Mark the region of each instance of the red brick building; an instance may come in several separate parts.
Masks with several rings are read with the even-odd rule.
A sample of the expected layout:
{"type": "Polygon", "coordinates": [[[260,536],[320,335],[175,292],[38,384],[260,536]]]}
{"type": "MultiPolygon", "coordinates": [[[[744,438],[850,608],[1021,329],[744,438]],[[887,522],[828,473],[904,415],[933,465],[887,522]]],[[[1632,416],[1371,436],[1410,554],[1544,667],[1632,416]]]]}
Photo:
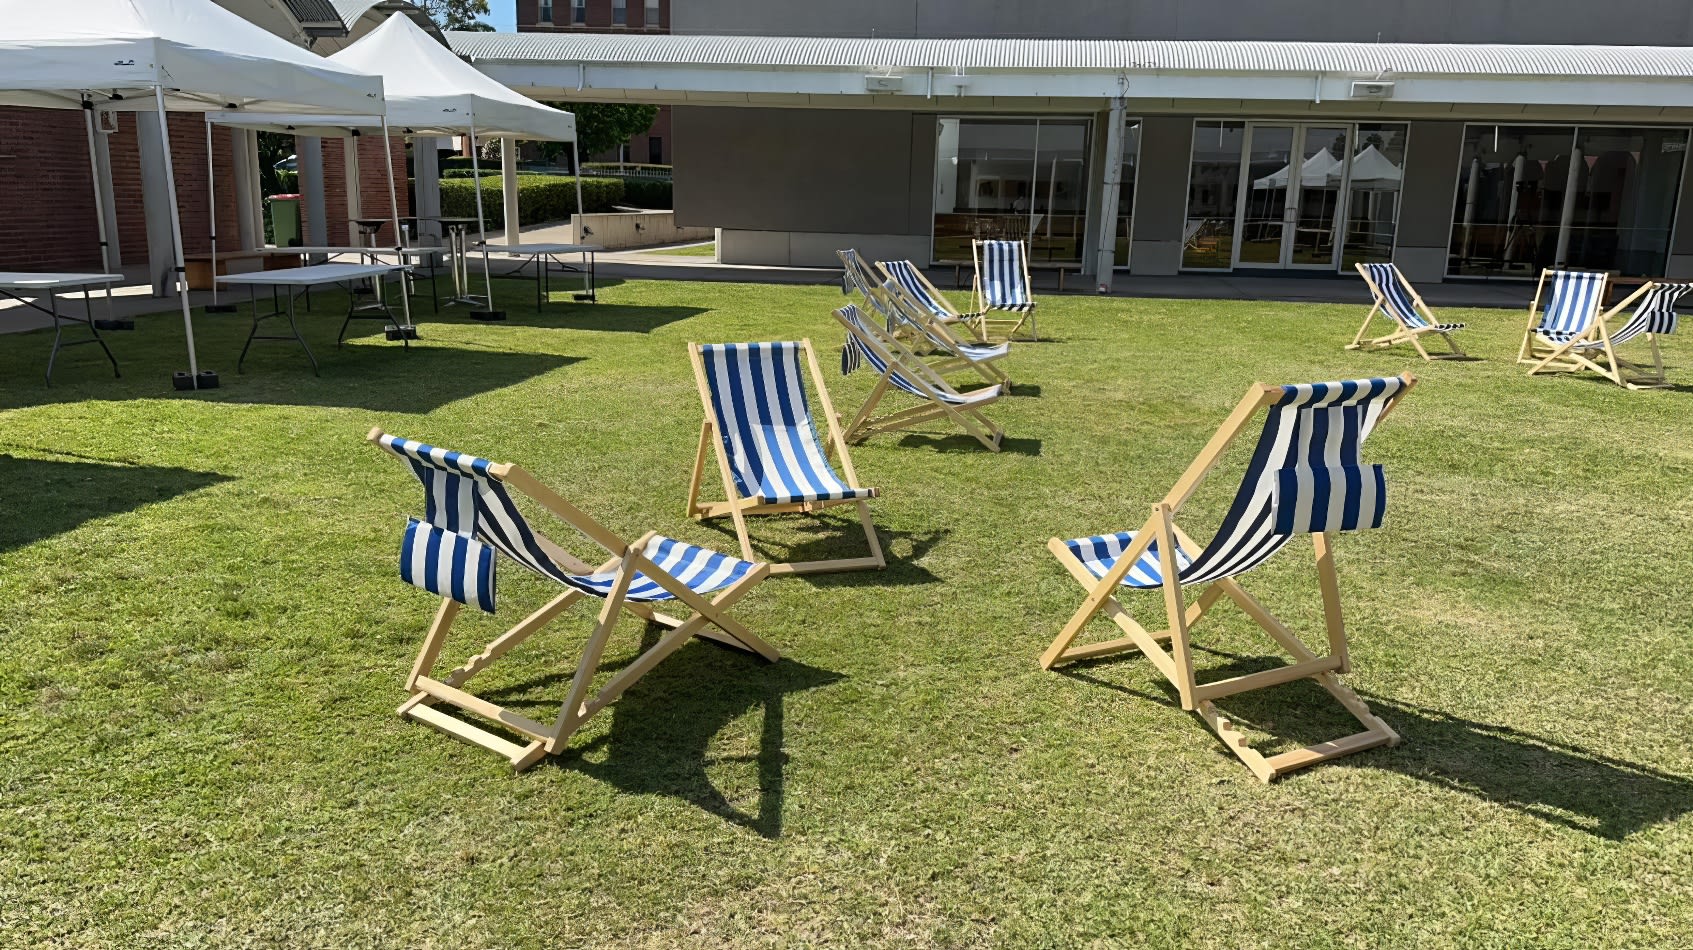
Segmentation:
{"type": "MultiPolygon", "coordinates": [[[[670,0],[516,0],[516,23],[518,32],[670,33],[670,0]]],[[[601,155],[584,156],[584,160],[615,161],[623,158],[634,163],[671,164],[671,108],[663,105],[648,132],[632,137],[624,157],[614,152],[601,155]]]]}

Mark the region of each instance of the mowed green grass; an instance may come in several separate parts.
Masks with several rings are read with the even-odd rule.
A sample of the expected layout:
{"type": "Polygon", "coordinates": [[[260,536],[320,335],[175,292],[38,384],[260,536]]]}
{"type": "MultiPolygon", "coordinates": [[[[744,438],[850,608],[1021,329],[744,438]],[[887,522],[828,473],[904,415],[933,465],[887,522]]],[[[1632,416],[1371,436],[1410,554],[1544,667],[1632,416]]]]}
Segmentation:
{"type": "MultiPolygon", "coordinates": [[[[0,363],[0,945],[39,947],[1073,946],[1234,947],[1666,947],[1693,934],[1693,656],[1688,591],[1693,589],[1693,344],[1678,337],[1665,347],[1679,390],[1633,393],[1588,378],[1527,378],[1513,360],[1523,321],[1517,312],[1444,310],[1480,362],[1424,364],[1409,353],[1344,352],[1363,307],[1043,297],[1040,343],[1013,347],[1016,394],[987,409],[1009,434],[1000,455],[941,427],[853,448],[891,564],[885,571],[765,581],[735,613],[784,653],[774,666],[700,641],[685,647],[582,730],[565,754],[517,776],[499,758],[393,715],[435,599],[397,579],[399,532],[423,496],[407,468],[362,441],[371,426],[523,466],[625,537],[651,529],[733,551],[728,526],[685,521],[684,496],[702,414],[684,343],[812,337],[826,368],[835,364],[837,288],[636,282],[605,288],[601,304],[524,309],[527,288],[509,284],[504,325],[420,314],[424,338],[408,353],[367,333],[337,351],[334,298],[303,323],[324,364],[317,379],[289,344],[264,343],[235,375],[246,315],[201,317],[200,360],[225,376],[222,390],[179,396],[166,375],[183,366],[180,322],[166,314],[112,340],[126,375],[115,381],[88,348],[70,351],[52,388],[40,385],[47,335],[4,337],[0,363]],[[1409,370],[1423,380],[1365,447],[1391,481],[1387,525],[1336,541],[1358,691],[1405,741],[1261,786],[1141,659],[1125,656],[1052,673],[1035,662],[1083,595],[1045,549],[1046,539],[1136,528],[1254,380],[1301,383],[1409,370]]],[[[551,721],[592,616],[580,607],[475,681],[483,695],[551,721]]],[[[1300,682],[1221,704],[1271,751],[1355,729],[1316,686],[1300,682]]],[[[1301,539],[1245,583],[1312,643],[1323,639],[1309,540],[1301,539]]],[[[864,540],[846,514],[756,523],[766,556],[852,556],[864,540]]],[[[1195,632],[1206,676],[1266,666],[1277,651],[1236,612],[1222,609],[1195,632]]],[[[552,593],[506,563],[498,617],[465,616],[447,652],[454,665],[552,593]]],[[[1182,515],[1201,538],[1219,521],[1241,464],[1241,447],[1182,515]]],[[[840,411],[852,413],[872,380],[828,373],[840,411]]],[[[607,659],[615,668],[654,636],[629,619],[607,659]]],[[[1161,601],[1137,594],[1128,605],[1157,622],[1161,601]]]]}
{"type": "Polygon", "coordinates": [[[646,253],[672,256],[707,257],[715,257],[716,251],[715,241],[707,241],[708,242],[682,245],[651,250],[646,253]]]}

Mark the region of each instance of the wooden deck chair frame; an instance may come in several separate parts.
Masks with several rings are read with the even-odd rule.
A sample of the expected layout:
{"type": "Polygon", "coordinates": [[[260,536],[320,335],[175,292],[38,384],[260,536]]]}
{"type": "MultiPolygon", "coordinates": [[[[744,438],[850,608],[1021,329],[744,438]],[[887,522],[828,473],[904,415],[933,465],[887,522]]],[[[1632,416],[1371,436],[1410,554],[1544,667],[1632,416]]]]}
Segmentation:
{"type": "Polygon", "coordinates": [[[1669,385],[1656,332],[1644,332],[1653,360],[1651,369],[1618,355],[1612,339],[1611,321],[1620,315],[1628,317],[1625,311],[1643,297],[1664,283],[1655,281],[1644,284],[1617,304],[1599,315],[1587,333],[1554,348],[1529,370],[1530,376],[1545,372],[1573,372],[1591,370],[1627,389],[1634,390],[1665,388],[1669,385]]]}
{"type": "Polygon", "coordinates": [[[910,349],[912,353],[924,358],[930,368],[940,374],[944,375],[967,369],[977,374],[985,383],[1011,385],[1011,380],[1008,374],[997,365],[997,359],[972,359],[960,348],[967,343],[958,339],[945,324],[935,319],[896,282],[890,279],[867,293],[876,308],[894,314],[912,327],[910,349]],[[919,346],[925,351],[919,354],[919,346]]]}
{"type": "MultiPolygon", "coordinates": [[[[1338,678],[1351,668],[1338,584],[1329,534],[1312,533],[1327,634],[1327,654],[1315,652],[1232,577],[1204,583],[1198,597],[1189,604],[1179,577],[1177,545],[1192,552],[1203,549],[1174,522],[1182,506],[1221,460],[1225,451],[1257,415],[1280,395],[1283,387],[1255,384],[1161,502],[1152,506],[1150,517],[1110,571],[1097,580],[1059,537],[1050,539],[1048,547],[1066,569],[1089,593],[1040,659],[1041,668],[1128,652],[1140,651],[1177,690],[1183,710],[1196,712],[1257,778],[1266,783],[1295,770],[1370,748],[1397,745],[1401,738],[1338,678]],[[1305,678],[1314,679],[1365,727],[1359,733],[1266,757],[1249,745],[1247,736],[1215,708],[1214,700],[1305,678]],[[1191,631],[1224,596],[1230,599],[1295,660],[1290,665],[1201,684],[1197,681],[1192,658],[1191,631]],[[1118,599],[1123,579],[1154,543],[1159,551],[1167,628],[1152,632],[1135,620],[1118,599]],[[1089,621],[1103,612],[1126,636],[1080,646],[1072,645],[1089,621]]],[[[1383,409],[1384,419],[1417,381],[1409,374],[1402,374],[1405,384],[1383,409]]]]}
{"type": "MultiPolygon", "coordinates": [[[[743,560],[755,560],[746,518],[763,515],[810,514],[841,505],[855,505],[870,553],[865,557],[769,564],[771,574],[801,574],[886,568],[886,560],[865,498],[771,504],[739,496],[722,440],[717,438],[711,392],[699,344],[689,342],[689,354],[705,414],[690,480],[686,516],[698,520],[730,516],[737,536],[743,560]],[[708,452],[715,452],[726,502],[703,502],[700,497],[708,452]]],[[[800,341],[807,369],[816,388],[828,435],[824,448],[828,456],[838,459],[847,486],[858,490],[861,486],[809,337],[800,341]]]]}
{"type": "Polygon", "coordinates": [[[852,288],[864,293],[879,283],[871,266],[855,248],[843,248],[836,252],[843,265],[843,289],[852,288]]]}
{"type": "MultiPolygon", "coordinates": [[[[617,571],[617,581],[598,612],[595,626],[586,641],[558,715],[549,726],[467,692],[463,687],[471,679],[547,625],[575,603],[593,596],[573,588],[561,593],[489,643],[460,666],[439,677],[433,675],[448,634],[462,607],[459,602],[443,596],[404,686],[410,697],[398,707],[396,714],[505,757],[514,771],[523,771],[549,755],[558,753],[590,718],[614,702],[639,679],[695,636],[753,653],[772,663],[779,659],[778,651],[726,613],[768,574],[768,565],[760,564],[709,599],[695,593],[646,557],[644,550],[654,531],[628,543],[545,486],[520,467],[506,463],[491,466],[492,477],[526,496],[612,555],[596,567],[581,561],[537,531],[534,537],[560,567],[582,574],[617,571]],[[620,615],[623,611],[668,630],[659,640],[594,691],[592,682],[620,615]],[[629,585],[638,572],[655,582],[695,613],[681,619],[660,612],[651,604],[626,600],[629,585]],[[442,702],[495,723],[530,740],[519,744],[434,707],[442,702]]],[[[384,434],[374,427],[366,438],[374,445],[384,434]]]]}
{"type": "MultiPolygon", "coordinates": [[[[1541,372],[1562,370],[1569,371],[1586,368],[1566,354],[1553,360],[1546,358],[1564,348],[1560,345],[1555,345],[1540,337],[1536,332],[1543,317],[1541,309],[1542,301],[1547,292],[1548,276],[1563,270],[1569,272],[1570,268],[1543,268],[1538,280],[1535,294],[1529,309],[1529,316],[1517,362],[1533,366],[1529,375],[1541,372]]],[[[1604,311],[1603,302],[1610,293],[1609,276],[1607,272],[1598,293],[1596,311],[1604,311]]],[[[1596,315],[1594,324],[1600,319],[1596,315]]]]}
{"type": "Polygon", "coordinates": [[[977,239],[972,241],[972,256],[975,273],[973,279],[973,312],[965,317],[978,322],[980,335],[983,341],[991,340],[998,334],[1000,339],[1034,341],[1039,340],[1035,322],[1035,306],[1033,302],[1033,286],[1029,265],[1029,249],[1026,241],[1019,241],[1023,248],[1019,256],[1024,286],[1030,294],[1031,307],[1024,311],[1000,311],[989,307],[985,299],[981,278],[982,264],[981,246],[987,241],[977,239]],[[999,312],[1015,313],[1010,317],[996,317],[990,315],[999,312]],[[1030,334],[1026,337],[1016,336],[1027,325],[1030,334]]]}
{"type": "Polygon", "coordinates": [[[1372,293],[1373,303],[1348,350],[1362,350],[1381,349],[1408,343],[1427,361],[1442,359],[1464,359],[1468,358],[1438,320],[1412,284],[1404,278],[1396,265],[1390,263],[1395,277],[1407,292],[1417,313],[1428,322],[1428,326],[1417,328],[1407,327],[1391,314],[1386,305],[1386,289],[1379,286],[1371,276],[1365,264],[1355,262],[1355,268],[1372,293]],[[1378,313],[1394,326],[1394,331],[1386,335],[1365,339],[1378,313]],[[1424,346],[1421,338],[1432,334],[1440,336],[1450,351],[1445,353],[1430,353],[1424,346]]]}
{"type": "Polygon", "coordinates": [[[863,332],[845,315],[844,308],[833,313],[851,338],[875,352],[888,368],[880,377],[863,405],[845,430],[846,441],[857,443],[877,434],[905,430],[939,419],[949,420],[990,450],[999,453],[1004,435],[1003,430],[980,412],[980,406],[989,404],[998,398],[984,400],[974,405],[956,406],[947,403],[940,394],[953,389],[903,343],[872,323],[865,323],[868,333],[863,332]],[[923,394],[924,403],[878,417],[873,414],[888,393],[897,389],[890,378],[897,370],[923,394]]]}
{"type": "MultiPolygon", "coordinates": [[[[981,314],[968,315],[959,313],[948,298],[933,284],[921,270],[913,264],[911,270],[913,277],[925,290],[928,295],[949,311],[950,319],[935,321],[945,324],[955,323],[966,327],[972,335],[972,342],[987,342],[981,314]]],[[[888,265],[890,262],[879,261],[875,264],[885,280],[899,285],[899,281],[894,272],[888,265]]]]}

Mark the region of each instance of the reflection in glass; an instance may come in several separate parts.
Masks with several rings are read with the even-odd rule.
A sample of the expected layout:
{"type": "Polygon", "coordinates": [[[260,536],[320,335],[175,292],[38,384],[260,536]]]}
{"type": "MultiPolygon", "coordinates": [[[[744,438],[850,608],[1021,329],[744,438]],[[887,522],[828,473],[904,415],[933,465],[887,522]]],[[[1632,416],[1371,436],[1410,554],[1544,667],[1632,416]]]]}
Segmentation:
{"type": "Polygon", "coordinates": [[[1347,171],[1349,198],[1343,249],[1342,270],[1351,270],[1359,262],[1386,262],[1392,259],[1408,127],[1402,124],[1359,124],[1353,154],[1347,171]]]}
{"type": "Polygon", "coordinates": [[[1131,119],[1125,125],[1119,202],[1115,236],[1115,268],[1128,268],[1132,234],[1132,220],[1140,145],[1141,126],[1139,120],[1131,119]]]}
{"type": "Polygon", "coordinates": [[[1581,157],[1585,172],[1571,206],[1570,223],[1561,259],[1570,267],[1610,270],[1633,276],[1655,276],[1664,274],[1673,215],[1688,138],[1686,129],[1625,129],[1583,128],[1578,131],[1575,153],[1581,157]]]}
{"type": "Polygon", "coordinates": [[[1284,263],[1291,265],[1315,265],[1333,267],[1341,191],[1348,168],[1348,130],[1342,127],[1303,127],[1300,174],[1292,217],[1294,225],[1290,238],[1291,245],[1284,263]]]}
{"type": "Polygon", "coordinates": [[[1236,211],[1239,194],[1241,161],[1245,135],[1245,123],[1236,121],[1202,121],[1195,124],[1191,157],[1186,221],[1183,236],[1183,267],[1197,269],[1225,269],[1231,266],[1234,248],[1236,211]]]}
{"type": "Polygon", "coordinates": [[[1085,119],[1004,119],[942,118],[937,121],[933,257],[936,262],[970,261],[972,240],[1005,239],[1029,241],[1031,261],[1079,262],[1085,215],[1089,121],[1085,119]]]}
{"type": "MultiPolygon", "coordinates": [[[[1248,175],[1252,183],[1241,219],[1239,262],[1245,264],[1281,264],[1284,225],[1293,165],[1292,159],[1293,127],[1258,125],[1251,128],[1248,163],[1248,175]]],[[[1326,168],[1317,170],[1319,176],[1326,168]]]]}

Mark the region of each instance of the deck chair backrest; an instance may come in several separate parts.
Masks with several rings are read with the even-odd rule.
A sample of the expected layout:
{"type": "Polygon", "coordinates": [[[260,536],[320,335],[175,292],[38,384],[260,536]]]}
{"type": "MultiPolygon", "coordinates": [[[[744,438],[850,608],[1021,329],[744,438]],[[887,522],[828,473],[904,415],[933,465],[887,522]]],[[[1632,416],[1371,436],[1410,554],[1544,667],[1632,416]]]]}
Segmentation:
{"type": "Polygon", "coordinates": [[[1390,317],[1408,329],[1423,329],[1431,324],[1419,311],[1409,287],[1395,265],[1391,263],[1360,263],[1359,267],[1366,272],[1377,294],[1380,304],[1390,317]]]}
{"type": "Polygon", "coordinates": [[[888,319],[889,332],[896,332],[903,327],[907,327],[927,340],[930,346],[944,352],[953,352],[956,348],[955,342],[938,332],[917,301],[908,295],[902,286],[891,279],[883,282],[876,292],[869,295],[870,304],[882,310],[888,319]]]}
{"type": "Polygon", "coordinates": [[[915,265],[909,260],[895,261],[879,261],[878,265],[907,295],[927,312],[938,318],[949,319],[957,316],[952,308],[935,294],[931,286],[922,276],[915,265]]]}
{"type": "Polygon", "coordinates": [[[991,310],[1026,310],[1034,305],[1028,284],[1025,248],[1021,241],[988,240],[977,243],[977,273],[984,305],[991,310]]]}
{"type": "Polygon", "coordinates": [[[1636,306],[1631,318],[1622,330],[1612,335],[1613,343],[1620,343],[1642,333],[1673,333],[1676,329],[1678,321],[1677,307],[1682,297],[1693,291],[1693,283],[1672,283],[1665,282],[1652,284],[1636,306]]]}
{"type": "MultiPolygon", "coordinates": [[[[492,551],[497,551],[534,573],[598,596],[604,596],[605,581],[592,575],[575,573],[553,557],[515,503],[499,472],[501,468],[488,460],[383,433],[377,444],[408,463],[425,488],[426,520],[410,519],[401,556],[401,578],[428,591],[492,613],[494,609],[494,570],[492,551]]],[[[573,512],[569,524],[613,553],[623,553],[607,542],[617,538],[578,512],[573,512]]]]}
{"type": "Polygon", "coordinates": [[[854,248],[837,249],[837,255],[843,263],[842,290],[843,294],[850,294],[855,291],[866,295],[869,289],[879,283],[868,265],[854,248]]]}
{"type": "Polygon", "coordinates": [[[1286,386],[1270,402],[1263,430],[1231,507],[1213,540],[1180,574],[1183,584],[1205,582],[1236,576],[1263,563],[1298,534],[1379,528],[1386,508],[1385,478],[1381,466],[1364,466],[1360,453],[1361,444],[1406,383],[1400,376],[1349,381],[1286,386]]]}
{"type": "Polygon", "coordinates": [[[1551,278],[1552,286],[1550,296],[1542,310],[1540,321],[1534,332],[1550,337],[1567,338],[1586,332],[1598,315],[1603,303],[1607,277],[1606,273],[1556,270],[1549,269],[1542,279],[1551,278]]]}
{"type": "Polygon", "coordinates": [[[877,331],[857,306],[849,304],[835,312],[847,327],[848,335],[842,356],[842,373],[849,374],[867,363],[878,375],[885,375],[891,385],[911,395],[924,399],[958,397],[953,389],[919,362],[902,358],[905,354],[890,348],[898,346],[896,341],[877,331]]]}
{"type": "Polygon", "coordinates": [[[732,478],[741,496],[775,504],[817,499],[848,498],[855,493],[834,471],[820,442],[809,405],[801,362],[803,344],[796,341],[702,345],[698,347],[716,427],[729,460],[732,478]]]}

